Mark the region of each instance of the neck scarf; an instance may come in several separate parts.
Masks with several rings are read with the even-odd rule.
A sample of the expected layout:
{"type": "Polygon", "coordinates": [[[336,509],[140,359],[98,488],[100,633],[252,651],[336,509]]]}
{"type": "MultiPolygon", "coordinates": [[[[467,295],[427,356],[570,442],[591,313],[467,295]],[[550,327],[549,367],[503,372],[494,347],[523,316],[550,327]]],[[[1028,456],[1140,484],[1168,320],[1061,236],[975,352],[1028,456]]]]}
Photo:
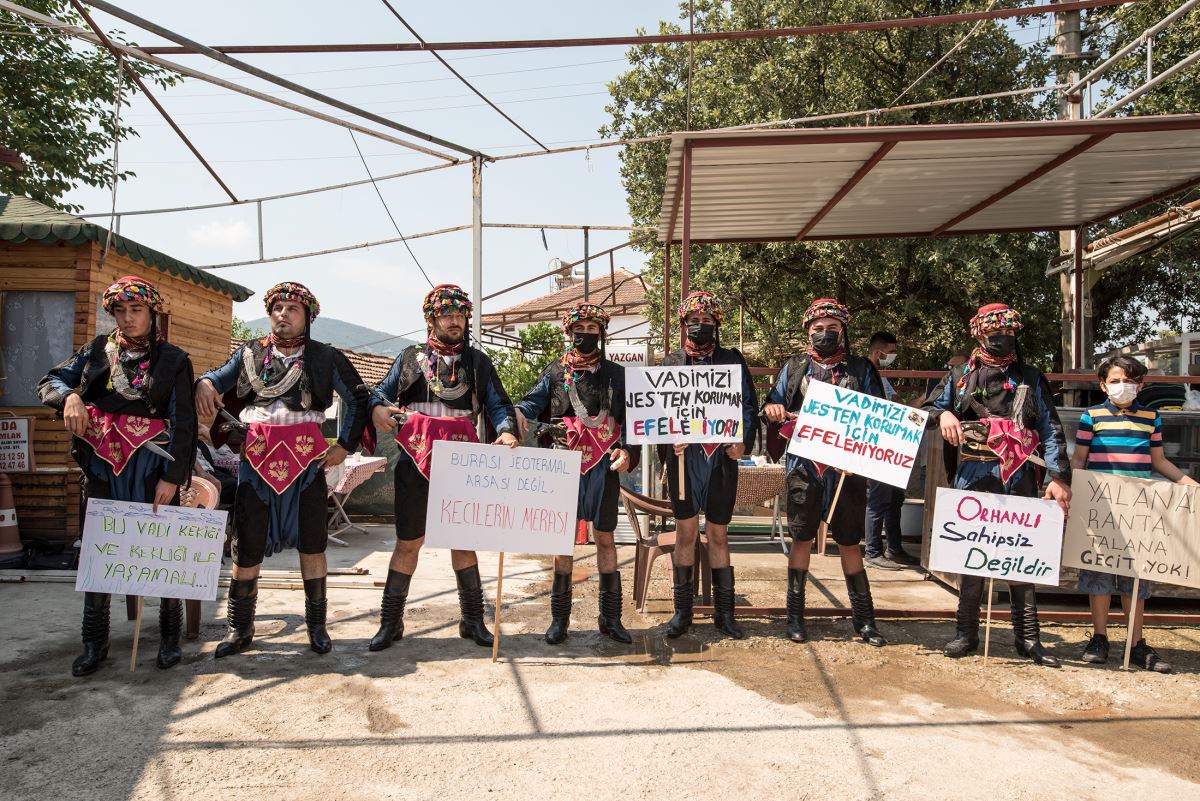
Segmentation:
{"type": "MultiPolygon", "coordinates": [[[[144,354],[135,364],[132,376],[128,376],[128,386],[139,395],[144,395],[149,383],[150,358],[149,353],[150,336],[134,338],[125,337],[120,329],[116,329],[109,335],[109,347],[105,349],[109,355],[109,377],[106,388],[114,391],[114,377],[120,370],[122,377],[127,376],[122,358],[126,353],[135,353],[140,352],[144,354]]],[[[120,383],[126,383],[117,378],[120,383]]]]}
{"type": "MultiPolygon", "coordinates": [[[[426,341],[431,352],[438,357],[461,355],[465,346],[465,339],[455,344],[448,344],[443,342],[435,335],[431,334],[426,341]]],[[[425,373],[426,380],[435,393],[440,395],[443,390],[438,374],[438,358],[430,358],[428,362],[428,366],[425,373]]],[[[451,371],[450,378],[452,384],[458,380],[456,374],[457,359],[451,362],[451,371]]]]}
{"type": "MultiPolygon", "coordinates": [[[[984,367],[1001,370],[1005,370],[1015,362],[1016,358],[1015,353],[1004,357],[994,357],[981,348],[976,347],[969,358],[964,371],[957,383],[956,387],[960,395],[964,393],[971,373],[984,367]]],[[[1016,384],[1011,377],[1006,377],[1004,389],[1009,390],[1016,388],[1016,384]]],[[[985,391],[981,386],[974,394],[981,394],[985,391]]]]}
{"type": "Polygon", "coordinates": [[[600,362],[600,352],[599,348],[588,354],[579,353],[575,348],[571,348],[560,358],[564,369],[563,387],[568,390],[575,384],[577,372],[591,372],[600,362]]]}
{"type": "Polygon", "coordinates": [[[295,337],[287,338],[283,338],[279,337],[272,332],[268,337],[268,345],[276,347],[286,349],[298,348],[306,343],[307,337],[303,334],[295,337]]]}
{"type": "Polygon", "coordinates": [[[716,339],[702,347],[695,345],[690,339],[685,337],[684,344],[685,351],[687,355],[693,358],[707,358],[711,356],[715,350],[716,346],[716,339]]]}
{"type": "Polygon", "coordinates": [[[836,351],[827,357],[822,357],[810,343],[805,352],[812,363],[816,363],[828,367],[836,366],[845,361],[846,357],[844,344],[840,345],[836,351]]]}

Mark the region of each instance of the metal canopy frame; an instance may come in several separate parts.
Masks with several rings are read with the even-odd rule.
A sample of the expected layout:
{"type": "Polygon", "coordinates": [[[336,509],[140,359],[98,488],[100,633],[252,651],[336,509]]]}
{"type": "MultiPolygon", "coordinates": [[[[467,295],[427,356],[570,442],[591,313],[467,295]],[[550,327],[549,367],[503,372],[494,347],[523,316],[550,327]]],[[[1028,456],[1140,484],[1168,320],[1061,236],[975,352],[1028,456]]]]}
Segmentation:
{"type": "MultiPolygon", "coordinates": [[[[1087,227],[1200,185],[1200,114],[1086,120],[784,130],[679,132],[673,133],[657,239],[664,244],[664,304],[670,308],[672,244],[680,244],[680,297],[686,296],[690,285],[691,245],[927,237],[1068,230],[1077,236],[1076,253],[1081,255],[1087,227]],[[874,222],[863,180],[915,143],[925,164],[936,163],[947,185],[959,187],[955,198],[939,197],[943,206],[960,205],[947,217],[925,219],[919,204],[902,202],[909,193],[904,188],[892,202],[914,221],[903,230],[891,230],[874,222]],[[1114,201],[1099,212],[1083,214],[1079,204],[1067,223],[1046,221],[1037,208],[1024,208],[1022,191],[1034,198],[1046,190],[1044,179],[1067,164],[1086,171],[1076,160],[1088,155],[1111,172],[1104,175],[1114,201]],[[972,180],[981,160],[970,157],[970,143],[988,140],[1040,143],[1043,147],[1034,157],[1014,147],[1014,155],[1040,162],[1022,166],[995,187],[972,180]],[[788,229],[765,185],[767,176],[779,180],[781,170],[822,177],[806,218],[788,229]],[[697,228],[697,154],[720,149],[733,156],[718,167],[755,168],[761,184],[755,187],[753,171],[733,196],[716,181],[700,190],[701,225],[697,228]],[[772,159],[771,149],[786,147],[801,153],[806,145],[876,145],[845,156],[838,161],[772,159]],[[767,231],[764,236],[728,235],[702,213],[719,205],[731,222],[727,229],[749,221],[767,231]],[[858,191],[858,219],[841,222],[842,231],[821,233],[820,225],[858,191]],[[1180,154],[1180,163],[1152,178],[1143,174],[1145,162],[1162,159],[1158,145],[1180,154]],[[990,208],[1001,224],[963,225],[990,208]],[[1146,149],[1143,156],[1122,146],[1136,142],[1146,149]],[[1003,214],[995,214],[997,204],[1010,200],[1003,214]],[[943,149],[918,143],[946,143],[943,149]],[[1104,153],[1095,149],[1106,142],[1104,153]]],[[[1088,194],[1084,188],[1068,182],[1059,190],[1064,197],[1081,198],[1088,194]]],[[[670,314],[664,315],[664,343],[671,342],[673,325],[670,314]]],[[[928,187],[931,182],[911,179],[914,187],[928,187]]],[[[1074,268],[1080,281],[1082,266],[1077,257],[1074,268]]]]}

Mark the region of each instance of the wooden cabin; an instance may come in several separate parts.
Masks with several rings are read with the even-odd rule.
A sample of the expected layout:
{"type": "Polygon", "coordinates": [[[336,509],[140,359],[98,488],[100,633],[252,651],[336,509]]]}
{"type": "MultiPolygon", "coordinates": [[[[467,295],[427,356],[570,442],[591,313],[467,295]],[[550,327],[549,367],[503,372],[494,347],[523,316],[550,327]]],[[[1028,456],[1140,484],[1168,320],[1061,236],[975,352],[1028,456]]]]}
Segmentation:
{"type": "Polygon", "coordinates": [[[36,417],[33,435],[34,471],[10,474],[22,540],[74,541],[79,536],[80,508],[79,470],[69,455],[70,436],[53,412],[39,403],[35,387],[43,375],[98,334],[112,331],[114,321],[101,308],[102,292],[119,277],[138,274],[155,284],[164,297],[167,338],[190,354],[197,375],[228,359],[233,302],[248,299],[252,291],[114,233],[104,255],[109,230],[24,197],[0,196],[0,416],[36,417]]]}

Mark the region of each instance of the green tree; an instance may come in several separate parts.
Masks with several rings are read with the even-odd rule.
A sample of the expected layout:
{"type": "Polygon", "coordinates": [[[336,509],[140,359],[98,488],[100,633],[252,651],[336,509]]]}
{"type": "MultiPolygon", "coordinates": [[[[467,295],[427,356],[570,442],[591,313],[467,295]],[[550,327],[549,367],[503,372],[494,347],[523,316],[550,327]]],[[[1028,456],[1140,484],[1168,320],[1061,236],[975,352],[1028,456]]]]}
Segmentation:
{"type": "MultiPolygon", "coordinates": [[[[1200,329],[1200,236],[1193,232],[1161,248],[1123,262],[1105,271],[1091,291],[1096,341],[1101,348],[1131,344],[1157,338],[1161,330],[1178,331],[1200,329]]],[[[1097,32],[1088,45],[1107,57],[1135,39],[1145,29],[1167,15],[1180,4],[1172,0],[1153,0],[1097,11],[1092,23],[1097,32]]],[[[1120,115],[1144,115],[1194,112],[1200,108],[1200,65],[1193,65],[1116,113],[1120,115]]],[[[1155,40],[1152,53],[1153,73],[1158,75],[1194,51],[1200,36],[1200,15],[1194,11],[1177,20],[1155,40]]],[[[1107,77],[1111,82],[1096,96],[1097,111],[1146,81],[1144,45],[1116,64],[1107,77]]],[[[1092,241],[1200,198],[1200,187],[1122,216],[1088,233],[1092,241]]],[[[1170,169],[1170,154],[1165,152],[1166,168],[1170,169]]]]}
{"type": "MultiPolygon", "coordinates": [[[[7,11],[0,11],[0,132],[0,143],[25,155],[26,170],[0,169],[0,194],[25,195],[37,201],[69,211],[77,211],[81,208],[60,202],[63,194],[82,183],[94,186],[109,186],[112,179],[112,148],[114,136],[124,140],[138,134],[131,125],[114,126],[113,111],[119,86],[122,106],[129,107],[135,87],[126,75],[118,81],[116,59],[104,48],[83,45],[7,11]]],[[[24,0],[23,5],[51,17],[84,26],[66,0],[24,0]]],[[[175,75],[142,62],[130,61],[130,65],[146,80],[165,87],[175,83],[175,75]]],[[[115,41],[125,43],[118,30],[107,33],[115,41]]],[[[117,178],[124,180],[135,173],[121,169],[117,178]]]]}
{"type": "MultiPolygon", "coordinates": [[[[751,359],[772,364],[797,346],[799,318],[811,298],[833,294],[849,304],[855,316],[853,333],[860,343],[876,329],[894,330],[904,341],[899,367],[939,366],[951,350],[967,340],[967,322],[980,304],[1003,300],[1020,309],[1028,326],[1022,340],[1026,356],[1048,368],[1061,354],[1058,279],[1045,277],[1047,262],[1058,252],[1056,236],[1030,234],[787,244],[757,244],[693,247],[691,285],[720,293],[733,310],[743,309],[747,340],[757,343],[751,359]]],[[[701,129],[891,106],[902,94],[904,103],[997,92],[1045,84],[1051,78],[1050,33],[1029,47],[1017,43],[1014,33],[1037,25],[987,23],[936,70],[909,89],[914,81],[968,32],[969,24],[797,38],[695,43],[691,128],[701,129]]],[[[636,47],[627,52],[632,68],[610,84],[612,121],[600,131],[605,136],[627,138],[656,135],[686,128],[687,47],[672,44],[636,47]]],[[[920,3],[885,0],[800,4],[778,0],[697,0],[695,29],[702,31],[831,24],[877,18],[956,13],[980,9],[981,3],[950,0],[920,3]]],[[[912,124],[1039,119],[1056,116],[1054,95],[1015,97],[876,115],[871,124],[912,124]]],[[[665,177],[668,142],[624,148],[621,170],[635,224],[657,225],[665,177]]],[[[639,246],[650,255],[651,315],[661,322],[662,246],[646,237],[639,246]]],[[[864,124],[860,118],[814,123],[823,126],[864,124]]],[[[662,21],[660,32],[678,33],[687,26],[662,21]]]]}
{"type": "Polygon", "coordinates": [[[267,334],[260,328],[251,329],[244,320],[234,314],[231,324],[231,339],[240,341],[263,338],[267,334]]]}
{"type": "Polygon", "coordinates": [[[520,345],[512,349],[486,349],[492,360],[499,378],[512,399],[517,401],[532,389],[536,380],[546,366],[562,356],[565,343],[560,327],[554,323],[542,322],[528,326],[519,332],[520,345]]]}

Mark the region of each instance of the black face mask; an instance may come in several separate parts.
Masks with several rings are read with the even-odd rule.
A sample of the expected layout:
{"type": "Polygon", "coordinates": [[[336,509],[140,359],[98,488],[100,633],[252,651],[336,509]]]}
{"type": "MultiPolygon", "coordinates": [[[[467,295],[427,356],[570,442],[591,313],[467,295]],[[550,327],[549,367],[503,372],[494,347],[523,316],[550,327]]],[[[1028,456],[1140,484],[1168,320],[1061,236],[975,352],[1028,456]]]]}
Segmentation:
{"type": "Polygon", "coordinates": [[[827,357],[836,352],[841,342],[841,331],[823,331],[811,336],[811,342],[814,349],[820,356],[827,357]]]}
{"type": "Polygon", "coordinates": [[[572,338],[572,346],[576,351],[585,355],[593,353],[598,347],[600,335],[596,333],[574,332],[572,338]]]}
{"type": "Polygon", "coordinates": [[[1016,345],[1016,339],[1015,335],[992,335],[987,338],[987,342],[984,348],[985,352],[994,357],[1001,358],[1006,358],[1014,353],[1016,345]]]}
{"type": "Polygon", "coordinates": [[[695,344],[702,347],[706,346],[714,341],[716,327],[714,324],[700,323],[695,323],[687,325],[687,338],[695,344]]]}

